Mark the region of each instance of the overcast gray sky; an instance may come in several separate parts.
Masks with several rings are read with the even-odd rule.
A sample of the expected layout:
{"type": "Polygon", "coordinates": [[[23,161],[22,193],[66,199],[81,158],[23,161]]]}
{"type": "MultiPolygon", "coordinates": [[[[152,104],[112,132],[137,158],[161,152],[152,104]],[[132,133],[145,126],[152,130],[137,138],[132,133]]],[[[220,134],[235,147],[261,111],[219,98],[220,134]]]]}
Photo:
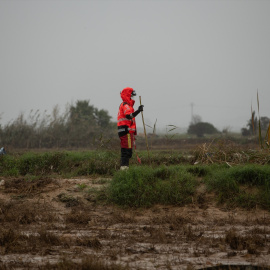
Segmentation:
{"type": "MultiPolygon", "coordinates": [[[[227,127],[237,131],[244,127],[251,114],[251,104],[257,112],[257,89],[260,97],[260,116],[270,116],[270,1],[257,0],[253,1],[198,0],[182,1],[163,0],[149,1],[127,0],[123,1],[111,0],[88,1],[76,0],[43,0],[28,1],[0,0],[0,89],[1,93],[0,106],[1,120],[2,125],[15,118],[22,112],[27,116],[31,109],[51,112],[54,106],[58,105],[64,109],[67,103],[74,103],[78,100],[86,100],[99,109],[106,109],[115,121],[121,99],[119,93],[125,86],[133,87],[142,98],[142,102],[145,106],[144,115],[146,124],[153,125],[157,118],[157,128],[161,129],[168,125],[175,125],[183,128],[188,126],[191,120],[191,103],[193,103],[193,113],[200,116],[203,121],[211,123],[220,129],[227,127]]],[[[142,126],[141,116],[138,116],[137,125],[142,126]]],[[[134,106],[140,105],[138,97],[134,106]]]]}

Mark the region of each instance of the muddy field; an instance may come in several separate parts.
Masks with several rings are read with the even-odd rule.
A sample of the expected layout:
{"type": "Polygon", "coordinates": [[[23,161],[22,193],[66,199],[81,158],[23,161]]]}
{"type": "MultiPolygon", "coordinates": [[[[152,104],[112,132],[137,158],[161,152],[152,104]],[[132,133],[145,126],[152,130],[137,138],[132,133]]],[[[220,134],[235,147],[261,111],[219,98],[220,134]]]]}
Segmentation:
{"type": "Polygon", "coordinates": [[[7,179],[1,178],[0,203],[0,218],[1,222],[0,235],[0,269],[91,269],[90,264],[97,266],[93,269],[199,269],[219,265],[247,265],[270,266],[270,213],[259,209],[249,211],[238,209],[231,210],[221,206],[216,206],[214,194],[207,194],[203,185],[198,188],[196,197],[193,204],[185,207],[156,206],[149,209],[125,209],[97,202],[94,191],[89,192],[89,188],[99,188],[108,183],[109,179],[92,179],[88,178],[74,179],[46,179],[31,181],[23,179],[7,179]],[[83,268],[83,263],[89,267],[83,268]]]}

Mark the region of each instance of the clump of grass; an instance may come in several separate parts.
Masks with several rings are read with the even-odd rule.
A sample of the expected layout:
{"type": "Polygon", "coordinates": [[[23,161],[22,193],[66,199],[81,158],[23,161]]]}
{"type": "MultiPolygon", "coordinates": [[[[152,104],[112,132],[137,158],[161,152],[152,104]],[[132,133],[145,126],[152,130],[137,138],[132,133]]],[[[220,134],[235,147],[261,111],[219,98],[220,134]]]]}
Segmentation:
{"type": "Polygon", "coordinates": [[[71,195],[65,193],[61,193],[58,195],[57,196],[59,200],[60,201],[64,203],[65,203],[66,208],[67,207],[72,207],[77,206],[79,205],[79,201],[78,198],[76,198],[71,195]]]}
{"type": "Polygon", "coordinates": [[[42,175],[54,172],[54,173],[58,173],[60,171],[63,161],[65,157],[65,153],[55,152],[38,153],[40,154],[36,153],[29,152],[24,154],[20,157],[18,164],[18,168],[21,175],[31,174],[35,175],[40,174],[38,175],[42,175]]]}
{"type": "Polygon", "coordinates": [[[190,166],[186,168],[187,172],[188,172],[195,176],[202,177],[203,177],[211,173],[210,167],[209,166],[199,165],[197,166],[190,166]]]}
{"type": "Polygon", "coordinates": [[[265,185],[270,184],[270,167],[268,166],[248,165],[244,166],[238,167],[234,167],[229,170],[230,174],[237,182],[241,184],[256,185],[265,185]]]}
{"type": "Polygon", "coordinates": [[[12,176],[16,177],[20,175],[20,172],[18,166],[18,159],[13,156],[7,155],[0,157],[0,174],[3,176],[12,176]]]}
{"type": "Polygon", "coordinates": [[[191,202],[195,187],[197,182],[194,177],[179,166],[153,168],[145,166],[139,167],[132,167],[127,171],[124,172],[120,171],[115,174],[108,188],[108,195],[110,200],[115,203],[120,205],[132,207],[148,207],[158,203],[177,205],[182,205],[191,202]]]}
{"type": "Polygon", "coordinates": [[[119,165],[119,154],[114,151],[94,151],[76,152],[70,151],[72,152],[52,152],[38,153],[28,152],[21,155],[7,155],[4,157],[0,158],[0,175],[7,176],[24,176],[28,175],[28,177],[35,176],[51,175],[74,176],[91,175],[95,174],[100,175],[112,175],[113,173],[119,165]]]}
{"type": "Polygon", "coordinates": [[[226,203],[232,206],[238,206],[247,208],[251,208],[259,205],[270,210],[270,166],[250,165],[245,166],[238,166],[226,169],[224,168],[217,170],[213,170],[212,174],[204,179],[209,190],[213,190],[218,194],[218,198],[220,203],[226,203]],[[249,191],[253,188],[251,193],[249,191]]]}
{"type": "Polygon", "coordinates": [[[91,175],[95,174],[100,175],[112,175],[118,166],[119,160],[119,154],[114,151],[93,151],[89,152],[69,152],[69,153],[65,160],[65,169],[63,169],[63,173],[70,173],[71,176],[76,176],[91,175]]]}

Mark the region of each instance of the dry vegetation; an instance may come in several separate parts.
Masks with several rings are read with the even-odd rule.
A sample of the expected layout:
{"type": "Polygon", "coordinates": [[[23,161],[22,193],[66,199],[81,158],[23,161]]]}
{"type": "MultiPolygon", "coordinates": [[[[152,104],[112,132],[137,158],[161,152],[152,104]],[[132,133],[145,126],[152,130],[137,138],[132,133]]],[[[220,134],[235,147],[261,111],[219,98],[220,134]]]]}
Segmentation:
{"type": "Polygon", "coordinates": [[[64,179],[44,178],[33,181],[28,181],[24,178],[5,178],[0,193],[0,218],[1,222],[0,235],[0,269],[190,269],[199,269],[219,265],[257,265],[263,267],[269,266],[270,256],[270,213],[259,209],[247,210],[236,209],[232,210],[216,206],[213,198],[215,194],[207,193],[203,184],[198,187],[192,203],[183,207],[178,207],[157,205],[150,208],[121,208],[97,201],[95,191],[108,183],[109,179],[95,179],[89,178],[64,179]]]}

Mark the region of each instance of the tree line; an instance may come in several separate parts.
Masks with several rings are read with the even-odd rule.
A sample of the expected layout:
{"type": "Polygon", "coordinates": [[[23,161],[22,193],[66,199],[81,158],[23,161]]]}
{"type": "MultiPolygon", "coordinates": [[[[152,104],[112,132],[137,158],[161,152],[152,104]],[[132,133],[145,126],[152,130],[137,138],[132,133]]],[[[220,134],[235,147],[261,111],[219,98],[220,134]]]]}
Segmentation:
{"type": "MultiPolygon", "coordinates": [[[[22,113],[13,121],[3,126],[0,125],[0,146],[15,148],[24,148],[28,149],[33,148],[93,148],[104,145],[110,146],[109,141],[118,141],[117,130],[117,124],[111,121],[112,117],[108,113],[108,111],[102,109],[100,110],[90,104],[90,100],[78,100],[75,105],[68,105],[65,112],[61,114],[58,106],[55,106],[51,114],[47,114],[46,111],[42,114],[39,110],[35,112],[32,110],[27,118],[22,113]]],[[[264,134],[269,134],[270,119],[266,117],[257,118],[253,110],[251,118],[247,122],[246,127],[242,128],[241,132],[243,136],[250,136],[257,135],[259,129],[264,134]]],[[[207,122],[203,122],[200,116],[195,115],[192,120],[188,128],[187,133],[202,137],[207,134],[219,134],[221,132],[211,124],[207,122]]],[[[221,133],[226,133],[229,131],[225,129],[221,133]]]]}
{"type": "Polygon", "coordinates": [[[59,106],[55,106],[51,114],[47,114],[46,111],[42,114],[39,110],[35,112],[31,111],[27,119],[22,113],[13,121],[4,126],[0,126],[0,141],[3,146],[17,148],[58,148],[91,147],[95,144],[95,141],[105,140],[113,137],[118,132],[115,132],[116,124],[111,121],[111,117],[106,110],[100,110],[91,105],[89,100],[78,100],[75,105],[69,105],[64,113],[60,114],[59,106]]]}

